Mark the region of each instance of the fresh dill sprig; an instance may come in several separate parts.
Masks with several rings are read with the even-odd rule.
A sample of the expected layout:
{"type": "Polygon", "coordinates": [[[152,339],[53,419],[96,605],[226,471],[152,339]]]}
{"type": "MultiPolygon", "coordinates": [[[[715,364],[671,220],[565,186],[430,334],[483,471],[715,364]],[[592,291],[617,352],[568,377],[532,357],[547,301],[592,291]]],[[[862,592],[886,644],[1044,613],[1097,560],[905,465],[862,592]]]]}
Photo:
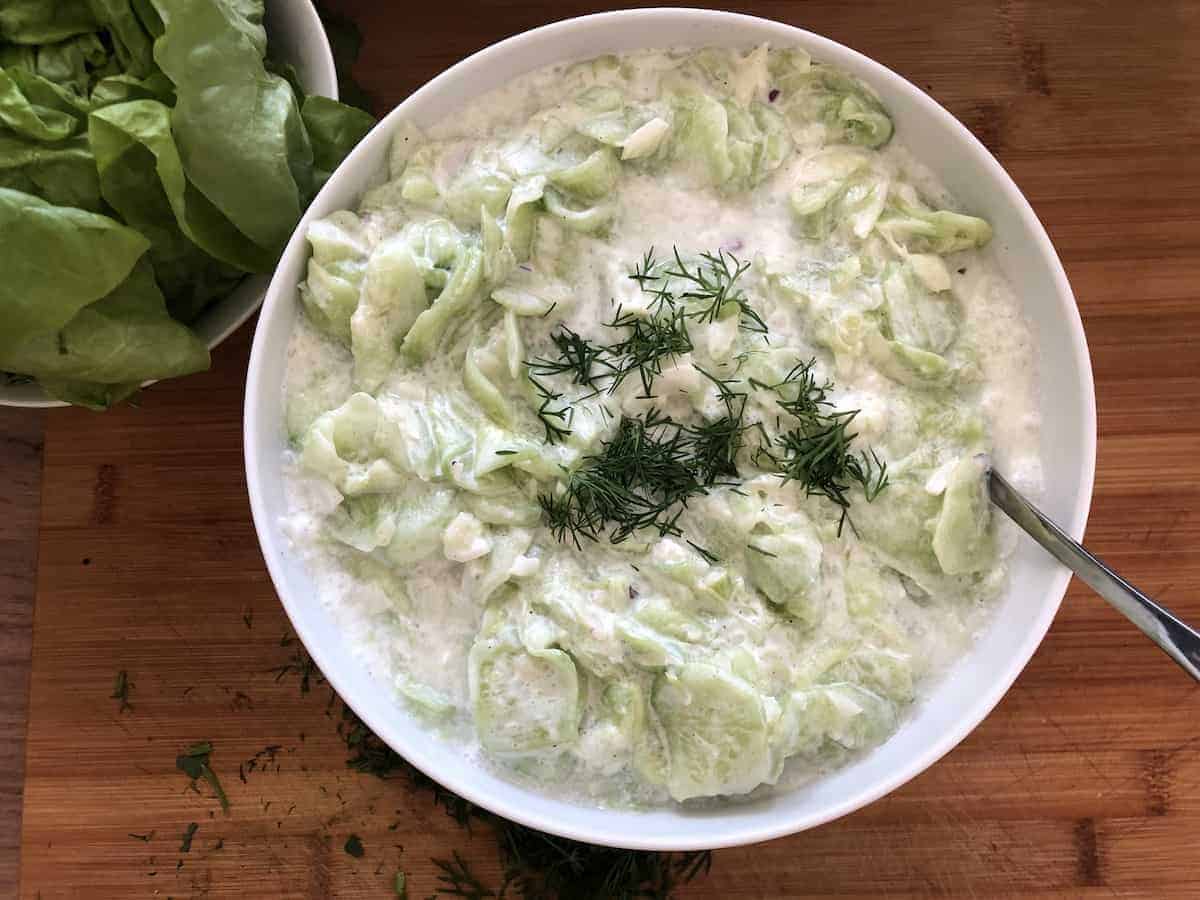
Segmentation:
{"type": "MultiPolygon", "coordinates": [[[[582,538],[597,541],[606,535],[611,543],[620,543],[641,529],[652,529],[662,536],[681,536],[678,521],[691,498],[707,493],[713,486],[735,486],[740,482],[737,461],[745,432],[752,427],[744,422],[746,396],[706,374],[718,387],[727,409],[723,416],[696,424],[679,424],[653,407],[642,417],[623,416],[612,439],[603,443],[600,452],[584,458],[558,491],[538,496],[548,527],[559,541],[569,540],[580,548],[582,538]]],[[[688,541],[708,562],[717,562],[715,555],[688,541]]]]}
{"type": "Polygon", "coordinates": [[[814,371],[816,359],[812,358],[793,367],[781,381],[775,384],[765,384],[752,378],[747,382],[754,388],[773,392],[778,394],[778,406],[795,417],[805,420],[824,415],[824,410],[834,405],[828,398],[828,393],[834,388],[831,381],[818,382],[814,371]]]}
{"type": "MultiPolygon", "coordinates": [[[[560,540],[607,539],[618,544],[640,529],[655,529],[660,536],[681,534],[678,522],[690,498],[718,485],[736,489],[740,479],[738,460],[751,430],[762,436],[753,461],[789,481],[797,481],[810,496],[824,496],[842,509],[839,533],[847,520],[852,488],[859,487],[871,502],[888,484],[887,466],[874,451],[852,449],[857,434],[850,429],[859,410],[836,411],[830,396],[834,384],[817,378],[815,358],[798,364],[778,383],[719,378],[697,367],[698,371],[713,384],[724,407],[723,414],[693,424],[673,422],[653,408],[645,417],[622,417],[615,436],[570,473],[558,491],[538,496],[549,529],[560,540]],[[779,411],[776,436],[771,438],[763,421],[747,421],[747,393],[733,387],[743,383],[754,390],[774,392],[779,411]],[[795,421],[785,428],[781,414],[795,421]]],[[[623,332],[622,338],[607,346],[592,342],[562,324],[551,337],[558,356],[528,361],[529,377],[542,401],[537,411],[550,444],[570,435],[571,406],[534,376],[569,376],[571,383],[613,393],[633,374],[640,380],[640,399],[653,399],[653,385],[667,361],[694,350],[688,322],[712,323],[736,312],[740,329],[766,334],[767,327],[738,283],[751,266],[723,250],[702,253],[691,267],[675,247],[669,260],[660,263],[651,247],[628,275],[650,299],[646,307],[631,311],[619,305],[606,327],[623,332]]]]}
{"type": "Polygon", "coordinates": [[[740,260],[730,252],[720,249],[715,252],[700,252],[694,267],[688,267],[677,247],[673,247],[671,259],[664,262],[656,261],[652,247],[630,275],[643,291],[654,298],[648,307],[653,311],[666,307],[684,307],[686,318],[705,323],[715,322],[734,311],[739,315],[739,327],[745,330],[765,334],[768,328],[737,283],[751,267],[751,262],[740,260]]]}
{"type": "Polygon", "coordinates": [[[776,472],[786,481],[797,481],[809,496],[824,496],[841,509],[838,535],[849,520],[850,492],[854,485],[861,487],[866,501],[873,502],[888,484],[887,466],[874,449],[855,451],[851,447],[858,434],[849,429],[861,410],[834,410],[828,395],[833,386],[829,381],[819,382],[814,375],[815,359],[796,365],[780,383],[771,386],[753,382],[754,387],[774,391],[779,397],[776,405],[796,419],[796,425],[778,434],[773,447],[760,447],[757,461],[776,472]]]}
{"type": "Polygon", "coordinates": [[[603,323],[605,327],[624,332],[620,339],[606,345],[593,343],[562,323],[550,337],[558,355],[534,358],[526,363],[531,374],[541,376],[570,376],[571,383],[599,390],[604,379],[609,393],[615,392],[629,376],[636,374],[640,380],[643,398],[652,398],[653,381],[661,375],[665,362],[694,350],[688,326],[690,322],[713,323],[734,311],[742,329],[765,334],[768,328],[737,283],[752,265],[722,250],[701,253],[693,269],[685,262],[677,247],[673,248],[671,260],[659,262],[652,247],[628,275],[650,299],[644,308],[633,310],[618,305],[612,319],[603,323]]]}
{"type": "Polygon", "coordinates": [[[551,334],[551,339],[558,351],[558,359],[536,358],[526,363],[529,371],[536,375],[544,376],[571,375],[571,383],[596,388],[595,381],[606,372],[593,373],[593,368],[598,365],[609,372],[613,370],[612,364],[603,359],[610,349],[594,345],[564,324],[560,324],[557,331],[551,334]]]}
{"type": "Polygon", "coordinates": [[[436,858],[431,860],[441,873],[438,877],[439,886],[437,890],[437,895],[466,898],[466,900],[481,900],[498,897],[496,893],[484,886],[458,851],[454,849],[452,860],[436,858]]]}
{"type": "Polygon", "coordinates": [[[685,315],[681,309],[670,305],[660,314],[647,317],[638,313],[626,312],[619,306],[612,320],[604,323],[607,327],[628,330],[625,337],[607,348],[607,354],[616,361],[612,363],[613,376],[608,388],[610,394],[615,392],[628,376],[636,372],[642,384],[642,397],[650,398],[654,379],[662,374],[663,362],[693,351],[693,344],[687,328],[685,315]]]}
{"type": "Polygon", "coordinates": [[[539,499],[548,527],[560,542],[568,538],[579,547],[581,537],[597,541],[606,532],[611,543],[621,543],[637,531],[652,527],[660,536],[681,534],[677,521],[688,499],[707,490],[691,461],[691,442],[687,429],[652,409],[645,417],[622,417],[613,438],[603,444],[600,452],[584,458],[580,467],[570,473],[561,493],[540,494],[539,499]]]}
{"type": "Polygon", "coordinates": [[[732,390],[733,379],[719,379],[696,365],[697,371],[714,384],[725,408],[724,416],[689,427],[689,432],[692,442],[692,457],[700,472],[700,480],[707,485],[717,484],[720,479],[738,479],[737,457],[743,446],[745,433],[751,428],[744,422],[747,394],[732,390]]]}
{"type": "Polygon", "coordinates": [[[723,484],[735,484],[739,475],[736,460],[743,444],[743,435],[747,429],[739,413],[723,415],[715,420],[688,427],[688,432],[692,442],[691,453],[692,461],[697,468],[699,480],[706,485],[723,484]]]}
{"type": "Polygon", "coordinates": [[[562,393],[552,391],[535,378],[529,373],[528,378],[541,399],[541,403],[535,412],[544,427],[546,443],[553,444],[569,436],[572,432],[569,426],[572,418],[572,408],[568,405],[555,409],[551,405],[562,399],[562,393]]]}
{"type": "Polygon", "coordinates": [[[720,561],[718,557],[710,551],[688,539],[686,543],[710,564],[715,564],[720,561]]]}
{"type": "Polygon", "coordinates": [[[687,322],[714,323],[733,310],[737,312],[741,329],[766,334],[767,326],[738,285],[739,280],[752,266],[719,248],[716,253],[702,252],[694,268],[685,263],[677,247],[673,247],[671,260],[658,262],[651,247],[629,276],[651,300],[647,306],[648,316],[623,313],[620,307],[608,327],[630,329],[627,338],[609,348],[610,355],[624,358],[616,368],[610,391],[614,391],[629,373],[636,371],[641,378],[644,396],[650,397],[653,379],[661,373],[663,360],[691,351],[693,347],[687,322]]]}
{"type": "Polygon", "coordinates": [[[641,290],[653,298],[647,307],[650,312],[657,313],[665,306],[674,306],[674,301],[667,279],[663,277],[663,273],[656,271],[660,265],[655,256],[655,249],[652,245],[646,253],[640,263],[636,264],[629,277],[638,284],[641,290]]]}
{"type": "Polygon", "coordinates": [[[744,292],[736,283],[751,267],[750,261],[740,261],[733,254],[720,249],[716,253],[702,252],[694,269],[689,269],[675,247],[673,266],[661,271],[665,277],[678,279],[688,285],[688,289],[677,296],[679,300],[688,301],[696,307],[689,312],[689,317],[701,322],[717,322],[733,307],[739,316],[739,327],[744,330],[766,334],[768,327],[749,302],[744,292]]]}

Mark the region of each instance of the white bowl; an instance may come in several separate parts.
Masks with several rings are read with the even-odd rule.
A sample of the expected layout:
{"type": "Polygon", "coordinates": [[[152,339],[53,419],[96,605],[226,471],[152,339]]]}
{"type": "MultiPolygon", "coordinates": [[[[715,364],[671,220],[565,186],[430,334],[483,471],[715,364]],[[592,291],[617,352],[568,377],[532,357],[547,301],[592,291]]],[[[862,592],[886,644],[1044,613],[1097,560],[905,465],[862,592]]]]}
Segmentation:
{"type": "MultiPolygon", "coordinates": [[[[329,41],[311,0],[266,0],[266,25],[272,58],[294,65],[301,84],[308,93],[338,99],[338,89],[336,73],[329,41]]],[[[246,276],[234,291],[205,310],[192,327],[211,350],[227,338],[257,310],[263,301],[271,275],[246,276]]],[[[15,385],[0,385],[0,406],[33,407],[61,407],[69,404],[49,398],[36,382],[15,385]]]]}
{"type": "Polygon", "coordinates": [[[602,14],[556,23],[503,41],[460,62],[409,97],[358,146],[313,203],[281,259],[257,327],[246,389],[245,442],[248,488],[255,523],[271,576],[299,637],[336,690],[377,734],[422,771],[458,794],[502,816],[551,833],[598,844],[658,850],[711,848],[762,841],[822,824],[861,807],[912,779],[962,740],[998,702],[1037,648],[1057,611],[1070,576],[1025,540],[1012,561],[1013,578],[987,633],[914,710],[896,735],[864,758],[811,785],[759,799],[702,810],[669,808],[640,812],[588,808],[550,798],[513,785],[464,758],[407,715],[386,686],[374,680],[353,657],[279,528],[284,499],[281,468],[284,445],[282,390],[287,342],[298,312],[297,289],[308,255],[303,225],[336,210],[351,207],[382,170],[390,137],[402,117],[427,127],[494,86],[547,64],[651,47],[793,45],[856,75],[875,89],[894,116],[899,137],[942,178],[967,208],[987,216],[995,228],[994,251],[1021,299],[1040,349],[1042,441],[1047,486],[1042,506],[1074,536],[1081,538],[1090,502],[1095,458],[1095,409],[1090,362],[1078,312],[1059,259],[1031,207],[999,164],[967,129],[922,91],[874,61],[827,39],[772,21],[715,11],[650,9],[602,14]]]}

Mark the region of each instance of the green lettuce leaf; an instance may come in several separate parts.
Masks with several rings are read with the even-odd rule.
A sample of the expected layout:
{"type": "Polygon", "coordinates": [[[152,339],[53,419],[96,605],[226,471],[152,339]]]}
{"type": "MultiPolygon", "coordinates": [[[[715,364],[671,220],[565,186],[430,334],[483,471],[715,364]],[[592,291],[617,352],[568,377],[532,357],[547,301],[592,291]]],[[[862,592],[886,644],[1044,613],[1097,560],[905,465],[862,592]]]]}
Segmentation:
{"type": "Polygon", "coordinates": [[[57,109],[44,107],[31,101],[18,84],[18,74],[33,78],[39,77],[22,69],[11,71],[0,71],[0,124],[17,134],[41,141],[50,142],[65,140],[75,132],[78,122],[76,117],[57,109]]]}
{"type": "Polygon", "coordinates": [[[110,61],[109,54],[96,34],[89,33],[54,44],[47,45],[39,48],[36,55],[36,74],[54,83],[72,90],[81,96],[86,96],[94,76],[93,72],[104,69],[110,61]]]}
{"type": "Polygon", "coordinates": [[[104,211],[94,158],[86,137],[81,135],[49,145],[0,132],[0,186],[35,195],[55,205],[97,212],[104,211]]]}
{"type": "Polygon", "coordinates": [[[89,102],[87,98],[78,94],[71,86],[58,84],[33,71],[18,67],[8,73],[29,101],[34,105],[63,112],[77,120],[77,130],[82,130],[89,110],[89,102]]]}
{"type": "Polygon", "coordinates": [[[97,411],[104,411],[136,394],[141,386],[140,382],[121,384],[105,384],[49,378],[41,378],[39,383],[50,398],[97,411]]]}
{"type": "Polygon", "coordinates": [[[156,68],[153,57],[153,40],[135,11],[134,4],[127,0],[89,0],[90,5],[98,20],[104,24],[107,30],[122,72],[136,78],[144,78],[152,74],[156,68]]]}
{"type": "Polygon", "coordinates": [[[107,295],[123,281],[151,244],[142,234],[105,216],[55,205],[25,193],[0,187],[0,233],[6,236],[0,243],[0,303],[4,324],[0,331],[0,368],[4,367],[2,356],[31,335],[61,329],[84,307],[107,295]]]}
{"type": "Polygon", "coordinates": [[[6,0],[0,7],[0,40],[18,44],[31,45],[53,43],[96,30],[97,23],[86,0],[6,0]]]}
{"type": "Polygon", "coordinates": [[[375,124],[374,117],[363,111],[320,96],[309,96],[304,99],[301,112],[312,145],[314,161],[314,191],[320,188],[340,163],[375,124]]]}
{"type": "Polygon", "coordinates": [[[178,101],[172,113],[172,130],[188,179],[250,239],[274,256],[280,253],[313,190],[313,154],[295,96],[286,80],[267,71],[263,63],[265,36],[253,16],[255,6],[261,21],[261,3],[224,4],[211,0],[153,0],[166,28],[154,47],[156,63],[176,86],[178,101]]]}
{"type": "Polygon", "coordinates": [[[187,374],[209,368],[209,353],[204,343],[188,328],[170,316],[150,265],[142,259],[126,279],[104,298],[80,310],[63,328],[36,333],[0,351],[0,367],[45,379],[118,385],[187,374]]]}
{"type": "Polygon", "coordinates": [[[104,198],[130,224],[149,236],[159,252],[178,243],[179,231],[189,241],[212,256],[244,271],[269,271],[276,256],[249,241],[187,178],[171,130],[171,110],[155,100],[136,100],[99,109],[89,117],[89,133],[104,198]]]}
{"type": "Polygon", "coordinates": [[[143,79],[124,74],[113,75],[104,78],[95,85],[91,94],[91,106],[93,110],[118,103],[144,99],[157,100],[169,106],[173,106],[175,102],[175,92],[173,84],[161,73],[155,73],[143,79]]]}
{"type": "Polygon", "coordinates": [[[7,69],[13,69],[18,68],[33,72],[36,72],[36,60],[37,52],[35,47],[15,44],[5,44],[0,41],[0,68],[7,69]]]}

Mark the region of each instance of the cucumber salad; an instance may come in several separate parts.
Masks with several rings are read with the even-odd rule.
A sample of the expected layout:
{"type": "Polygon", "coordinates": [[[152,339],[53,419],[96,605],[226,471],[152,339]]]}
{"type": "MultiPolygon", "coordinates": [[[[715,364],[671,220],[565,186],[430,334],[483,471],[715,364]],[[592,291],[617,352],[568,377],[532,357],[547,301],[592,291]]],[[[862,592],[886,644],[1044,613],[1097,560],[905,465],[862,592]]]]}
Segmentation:
{"type": "Polygon", "coordinates": [[[864,84],[791,48],[649,51],[539,70],[495,90],[435,127],[400,126],[384,172],[357,208],[316,221],[286,373],[287,532],[349,642],[406,709],[462,751],[536,789],[597,805],[646,806],[743,795],[814,778],[887,739],[943,670],[970,647],[1003,585],[1011,538],[990,513],[981,476],[988,453],[1027,491],[1040,483],[1035,349],[1017,303],[988,253],[989,223],[958,208],[934,176],[905,150],[885,107],[864,84]]]}

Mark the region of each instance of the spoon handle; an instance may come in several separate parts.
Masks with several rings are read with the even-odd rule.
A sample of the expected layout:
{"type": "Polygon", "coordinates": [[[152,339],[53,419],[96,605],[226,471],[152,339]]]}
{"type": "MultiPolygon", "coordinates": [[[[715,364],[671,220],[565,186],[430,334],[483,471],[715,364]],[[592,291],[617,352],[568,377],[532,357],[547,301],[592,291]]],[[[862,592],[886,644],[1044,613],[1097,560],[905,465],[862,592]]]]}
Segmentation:
{"type": "Polygon", "coordinates": [[[1130,620],[1196,680],[1200,682],[1200,634],[1118,575],[1064,532],[1058,526],[1027,500],[993,469],[988,469],[988,486],[991,500],[1032,538],[1130,620]]]}

